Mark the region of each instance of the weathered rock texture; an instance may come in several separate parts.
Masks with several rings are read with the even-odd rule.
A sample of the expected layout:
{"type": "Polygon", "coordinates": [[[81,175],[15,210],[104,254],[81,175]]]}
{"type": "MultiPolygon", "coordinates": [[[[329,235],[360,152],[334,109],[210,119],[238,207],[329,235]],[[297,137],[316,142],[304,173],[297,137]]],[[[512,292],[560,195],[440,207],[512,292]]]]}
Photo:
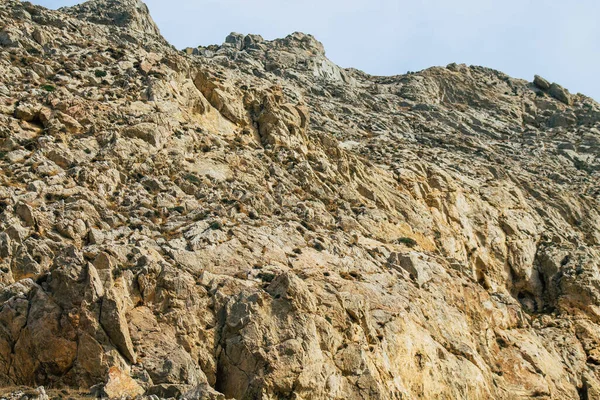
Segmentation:
{"type": "Polygon", "coordinates": [[[0,3],[0,386],[90,388],[111,397],[134,395],[212,399],[598,399],[600,389],[600,107],[595,101],[538,77],[534,85],[487,68],[456,65],[392,77],[377,77],[337,66],[327,59],[322,45],[311,36],[298,33],[269,42],[256,35],[231,34],[223,45],[177,51],[164,42],[143,4],[137,1],[95,0],[56,12],[12,0],[0,3]]]}

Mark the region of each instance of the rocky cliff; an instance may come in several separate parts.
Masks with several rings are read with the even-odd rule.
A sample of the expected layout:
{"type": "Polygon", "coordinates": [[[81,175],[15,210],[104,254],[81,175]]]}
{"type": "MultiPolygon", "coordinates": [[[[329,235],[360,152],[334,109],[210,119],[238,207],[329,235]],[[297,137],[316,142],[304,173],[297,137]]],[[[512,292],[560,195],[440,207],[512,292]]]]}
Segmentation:
{"type": "MultiPolygon", "coordinates": [[[[136,0],[96,0],[54,12],[22,1],[4,0],[0,8],[0,386],[15,399],[24,396],[22,386],[51,388],[61,397],[75,388],[95,396],[206,399],[600,399],[600,104],[538,77],[530,83],[487,68],[452,64],[405,75],[378,77],[334,65],[316,38],[299,33],[269,42],[257,35],[230,34],[222,45],[176,51],[162,38],[145,5],[136,0]]],[[[40,389],[31,396],[48,396],[40,389]]]]}

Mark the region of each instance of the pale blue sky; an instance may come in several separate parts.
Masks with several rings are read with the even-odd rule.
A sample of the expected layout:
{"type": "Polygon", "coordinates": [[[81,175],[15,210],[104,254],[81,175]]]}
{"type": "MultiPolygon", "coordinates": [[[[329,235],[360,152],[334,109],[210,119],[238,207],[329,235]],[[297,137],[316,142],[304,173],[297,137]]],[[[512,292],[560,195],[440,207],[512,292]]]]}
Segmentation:
{"type": "MultiPolygon", "coordinates": [[[[146,3],[165,38],[178,48],[221,43],[229,32],[256,33],[268,39],[283,37],[295,31],[310,33],[323,43],[329,58],[343,67],[354,67],[375,75],[393,75],[454,62],[485,66],[500,70],[512,76],[532,80],[535,73],[566,87],[573,92],[581,92],[600,101],[600,0],[302,0],[148,0],[146,3]]],[[[72,0],[36,0],[32,2],[52,8],[79,3],[72,0]]]]}

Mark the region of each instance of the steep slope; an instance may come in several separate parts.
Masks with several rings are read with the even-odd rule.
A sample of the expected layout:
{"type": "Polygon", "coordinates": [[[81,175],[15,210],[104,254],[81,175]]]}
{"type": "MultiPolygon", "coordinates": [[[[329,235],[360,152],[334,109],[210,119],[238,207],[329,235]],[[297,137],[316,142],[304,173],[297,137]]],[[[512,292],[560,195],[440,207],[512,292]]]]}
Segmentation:
{"type": "Polygon", "coordinates": [[[143,4],[137,1],[95,0],[57,12],[11,0],[0,4],[0,180],[0,386],[92,387],[110,397],[154,395],[161,397],[261,399],[453,399],[600,398],[600,105],[537,77],[534,84],[485,68],[456,65],[393,77],[376,77],[332,64],[318,40],[301,32],[269,42],[256,35],[231,34],[223,45],[176,51],[164,41],[143,4]]]}

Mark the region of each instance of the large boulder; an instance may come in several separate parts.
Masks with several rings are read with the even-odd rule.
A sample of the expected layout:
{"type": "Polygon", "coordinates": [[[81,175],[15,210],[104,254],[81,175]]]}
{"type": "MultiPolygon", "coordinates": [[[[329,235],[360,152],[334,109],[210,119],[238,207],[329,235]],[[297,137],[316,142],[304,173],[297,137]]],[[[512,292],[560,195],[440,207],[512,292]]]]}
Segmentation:
{"type": "Polygon", "coordinates": [[[570,94],[568,90],[559,85],[553,82],[550,86],[549,90],[549,94],[556,99],[566,104],[567,105],[571,105],[572,103],[572,99],[570,94]]]}
{"type": "Polygon", "coordinates": [[[542,90],[546,90],[550,89],[550,82],[549,82],[545,79],[542,77],[538,75],[536,75],[534,76],[534,80],[533,82],[535,86],[542,90]]]}

